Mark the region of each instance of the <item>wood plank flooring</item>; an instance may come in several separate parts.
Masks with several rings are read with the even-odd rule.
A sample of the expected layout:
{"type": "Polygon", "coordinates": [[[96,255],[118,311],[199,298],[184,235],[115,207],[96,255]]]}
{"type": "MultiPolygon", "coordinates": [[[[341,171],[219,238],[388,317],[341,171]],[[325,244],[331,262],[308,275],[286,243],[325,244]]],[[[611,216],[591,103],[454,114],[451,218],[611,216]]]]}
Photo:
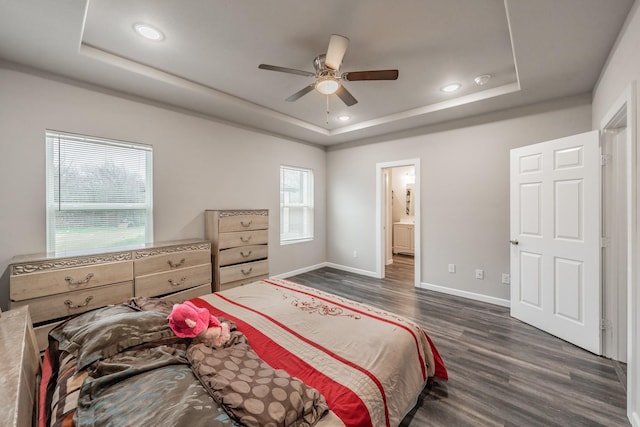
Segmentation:
{"type": "Polygon", "coordinates": [[[449,373],[449,382],[437,380],[432,389],[423,391],[416,406],[402,422],[401,427],[446,426],[609,426],[630,426],[626,414],[626,391],[618,376],[625,368],[607,359],[601,358],[510,317],[507,308],[421,289],[414,289],[412,265],[395,261],[386,271],[387,278],[381,280],[329,268],[324,268],[295,276],[290,280],[403,315],[415,321],[427,330],[441,354],[449,373]]]}

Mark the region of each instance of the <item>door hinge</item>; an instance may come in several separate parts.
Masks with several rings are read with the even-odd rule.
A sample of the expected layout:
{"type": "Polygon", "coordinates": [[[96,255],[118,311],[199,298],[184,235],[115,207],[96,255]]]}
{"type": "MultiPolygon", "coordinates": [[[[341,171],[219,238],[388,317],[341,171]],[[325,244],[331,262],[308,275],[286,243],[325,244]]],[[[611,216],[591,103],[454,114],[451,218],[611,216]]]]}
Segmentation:
{"type": "Polygon", "coordinates": [[[612,327],[611,321],[610,321],[606,319],[600,319],[600,329],[604,331],[607,330],[611,329],[612,327]]]}
{"type": "Polygon", "coordinates": [[[601,166],[605,166],[609,163],[611,159],[611,155],[609,154],[602,154],[600,160],[601,166]]]}
{"type": "Polygon", "coordinates": [[[600,240],[600,244],[601,248],[608,248],[610,245],[610,238],[606,237],[601,237],[600,240]]]}

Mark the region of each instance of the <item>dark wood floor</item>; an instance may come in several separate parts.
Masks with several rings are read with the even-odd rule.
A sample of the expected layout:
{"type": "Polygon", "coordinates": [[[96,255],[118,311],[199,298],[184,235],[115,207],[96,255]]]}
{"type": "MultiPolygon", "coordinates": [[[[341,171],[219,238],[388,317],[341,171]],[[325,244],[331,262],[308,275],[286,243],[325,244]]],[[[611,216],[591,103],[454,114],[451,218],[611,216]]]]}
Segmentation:
{"type": "Polygon", "coordinates": [[[416,407],[403,421],[402,427],[443,426],[630,426],[626,414],[626,391],[620,380],[625,366],[594,355],[510,317],[507,308],[413,287],[413,265],[401,259],[386,268],[386,279],[381,280],[329,268],[324,268],[292,277],[294,281],[400,314],[415,321],[427,330],[439,350],[449,372],[449,382],[437,381],[431,390],[423,392],[416,407]]]}

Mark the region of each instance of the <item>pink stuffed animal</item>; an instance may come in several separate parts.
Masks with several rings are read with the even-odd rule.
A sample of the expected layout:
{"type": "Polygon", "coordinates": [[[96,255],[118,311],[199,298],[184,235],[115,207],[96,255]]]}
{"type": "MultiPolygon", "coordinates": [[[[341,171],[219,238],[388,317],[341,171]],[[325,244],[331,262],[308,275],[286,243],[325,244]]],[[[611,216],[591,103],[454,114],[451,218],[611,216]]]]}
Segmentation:
{"type": "Polygon", "coordinates": [[[168,317],[170,327],[177,336],[183,338],[196,338],[201,342],[210,347],[219,347],[229,340],[230,336],[230,331],[228,323],[221,323],[216,317],[211,315],[207,309],[198,307],[189,301],[174,305],[172,310],[168,317]]]}

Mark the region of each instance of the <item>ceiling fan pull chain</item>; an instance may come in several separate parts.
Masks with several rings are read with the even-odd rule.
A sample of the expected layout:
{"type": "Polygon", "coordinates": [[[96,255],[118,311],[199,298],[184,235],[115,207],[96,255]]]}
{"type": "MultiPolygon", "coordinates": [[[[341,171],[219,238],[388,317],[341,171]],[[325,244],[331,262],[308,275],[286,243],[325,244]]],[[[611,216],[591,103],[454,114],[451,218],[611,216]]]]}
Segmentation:
{"type": "Polygon", "coordinates": [[[326,124],[329,125],[329,117],[330,113],[329,108],[329,97],[327,94],[326,99],[326,124]]]}

